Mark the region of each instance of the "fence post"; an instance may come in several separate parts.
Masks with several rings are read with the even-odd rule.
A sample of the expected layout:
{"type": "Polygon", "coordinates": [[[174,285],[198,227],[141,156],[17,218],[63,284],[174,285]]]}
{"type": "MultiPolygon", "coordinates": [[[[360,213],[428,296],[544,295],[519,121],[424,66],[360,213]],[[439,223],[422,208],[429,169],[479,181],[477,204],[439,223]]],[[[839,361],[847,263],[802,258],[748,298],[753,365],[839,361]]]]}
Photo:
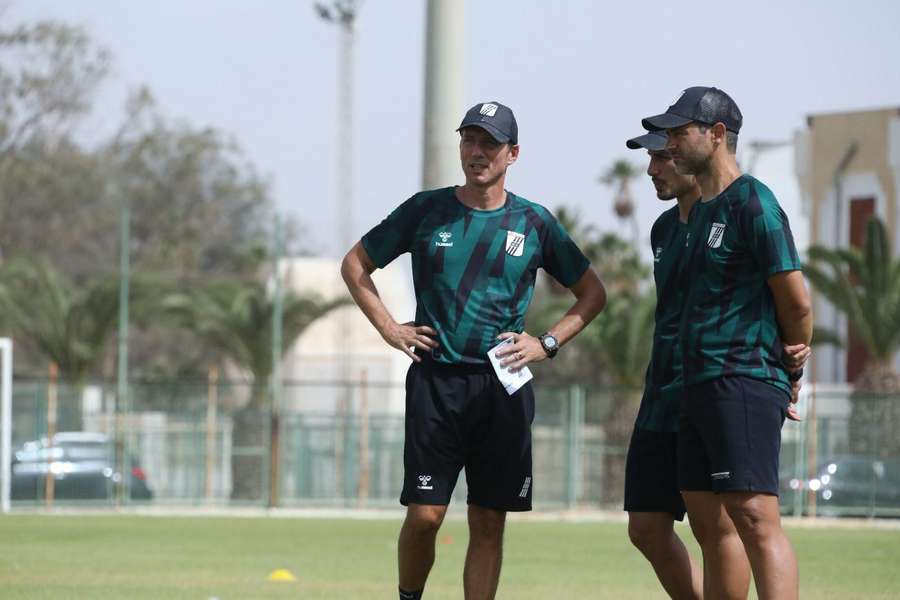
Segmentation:
{"type": "Polygon", "coordinates": [[[578,385],[573,385],[570,389],[568,399],[568,421],[566,429],[566,470],[567,474],[566,491],[566,506],[571,509],[576,505],[580,494],[581,482],[581,444],[584,415],[584,389],[578,385]]]}

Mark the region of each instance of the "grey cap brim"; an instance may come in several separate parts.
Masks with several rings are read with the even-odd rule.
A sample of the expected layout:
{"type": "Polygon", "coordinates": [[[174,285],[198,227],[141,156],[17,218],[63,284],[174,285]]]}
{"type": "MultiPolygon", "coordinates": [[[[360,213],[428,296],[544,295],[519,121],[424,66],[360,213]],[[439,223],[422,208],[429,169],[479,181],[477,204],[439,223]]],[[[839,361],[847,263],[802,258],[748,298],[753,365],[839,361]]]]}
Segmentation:
{"type": "Polygon", "coordinates": [[[626,141],[626,146],[630,149],[638,149],[643,148],[652,151],[660,151],[664,150],[667,144],[667,135],[653,131],[643,135],[632,138],[626,141]]]}
{"type": "Polygon", "coordinates": [[[642,126],[649,131],[657,131],[677,128],[692,122],[692,119],[669,113],[663,113],[658,115],[646,118],[642,120],[642,126]]]}
{"type": "Polygon", "coordinates": [[[510,142],[510,138],[506,135],[502,133],[495,127],[489,123],[485,122],[475,122],[471,123],[463,123],[457,130],[458,132],[467,127],[477,127],[487,131],[498,143],[506,143],[510,142]]]}

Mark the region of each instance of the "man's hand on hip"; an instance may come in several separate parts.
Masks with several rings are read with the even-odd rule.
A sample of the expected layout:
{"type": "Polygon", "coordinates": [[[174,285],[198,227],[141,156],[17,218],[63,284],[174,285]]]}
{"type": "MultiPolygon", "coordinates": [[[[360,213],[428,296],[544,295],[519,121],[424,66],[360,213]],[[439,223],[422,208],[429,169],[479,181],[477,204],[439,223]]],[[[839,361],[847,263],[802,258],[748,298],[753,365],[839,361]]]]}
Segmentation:
{"type": "Polygon", "coordinates": [[[414,353],[412,348],[429,351],[440,346],[431,336],[436,336],[437,332],[429,326],[416,326],[414,322],[409,322],[401,324],[392,321],[381,334],[389,345],[401,350],[416,362],[421,362],[421,358],[414,353]]]}
{"type": "Polygon", "coordinates": [[[513,332],[504,332],[498,335],[498,339],[504,339],[513,338],[513,343],[504,345],[496,354],[501,360],[501,366],[508,367],[513,371],[517,371],[530,362],[538,362],[547,358],[547,354],[538,338],[532,336],[524,332],[520,334],[513,332]]]}

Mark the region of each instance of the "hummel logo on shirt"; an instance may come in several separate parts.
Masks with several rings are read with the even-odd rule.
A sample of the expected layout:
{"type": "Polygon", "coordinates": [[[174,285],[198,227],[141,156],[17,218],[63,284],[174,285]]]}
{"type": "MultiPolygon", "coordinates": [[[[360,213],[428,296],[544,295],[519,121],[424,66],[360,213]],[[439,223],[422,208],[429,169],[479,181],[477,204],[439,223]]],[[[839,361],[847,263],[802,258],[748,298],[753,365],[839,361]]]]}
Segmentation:
{"type": "Polygon", "coordinates": [[[441,247],[452,247],[454,243],[448,241],[452,236],[452,232],[443,231],[438,234],[441,240],[440,242],[435,241],[435,245],[441,247]]]}
{"type": "Polygon", "coordinates": [[[419,484],[416,489],[423,490],[432,490],[433,486],[429,484],[433,476],[427,475],[418,475],[419,484]]]}
{"type": "Polygon", "coordinates": [[[479,111],[481,115],[492,117],[494,116],[498,108],[497,104],[490,103],[486,103],[481,105],[480,111],[479,111]]]}
{"type": "Polygon", "coordinates": [[[707,244],[709,248],[719,248],[721,245],[726,224],[713,222],[711,226],[710,232],[707,244]]]}
{"type": "Polygon", "coordinates": [[[518,257],[523,255],[525,238],[524,234],[511,231],[507,231],[506,248],[506,253],[511,256],[518,257]]]}

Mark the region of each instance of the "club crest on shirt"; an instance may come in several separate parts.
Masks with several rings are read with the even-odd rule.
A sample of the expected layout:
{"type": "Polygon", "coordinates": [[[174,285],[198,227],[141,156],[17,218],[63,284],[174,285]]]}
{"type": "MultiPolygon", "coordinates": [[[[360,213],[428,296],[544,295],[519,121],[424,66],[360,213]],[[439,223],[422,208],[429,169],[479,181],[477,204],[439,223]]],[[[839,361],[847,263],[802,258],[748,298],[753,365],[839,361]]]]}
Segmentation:
{"type": "Polygon", "coordinates": [[[708,247],[713,248],[720,248],[726,224],[713,222],[712,224],[707,242],[708,247]]]}
{"type": "Polygon", "coordinates": [[[524,234],[507,230],[506,247],[506,253],[511,256],[518,257],[523,256],[525,238],[524,234]]]}

